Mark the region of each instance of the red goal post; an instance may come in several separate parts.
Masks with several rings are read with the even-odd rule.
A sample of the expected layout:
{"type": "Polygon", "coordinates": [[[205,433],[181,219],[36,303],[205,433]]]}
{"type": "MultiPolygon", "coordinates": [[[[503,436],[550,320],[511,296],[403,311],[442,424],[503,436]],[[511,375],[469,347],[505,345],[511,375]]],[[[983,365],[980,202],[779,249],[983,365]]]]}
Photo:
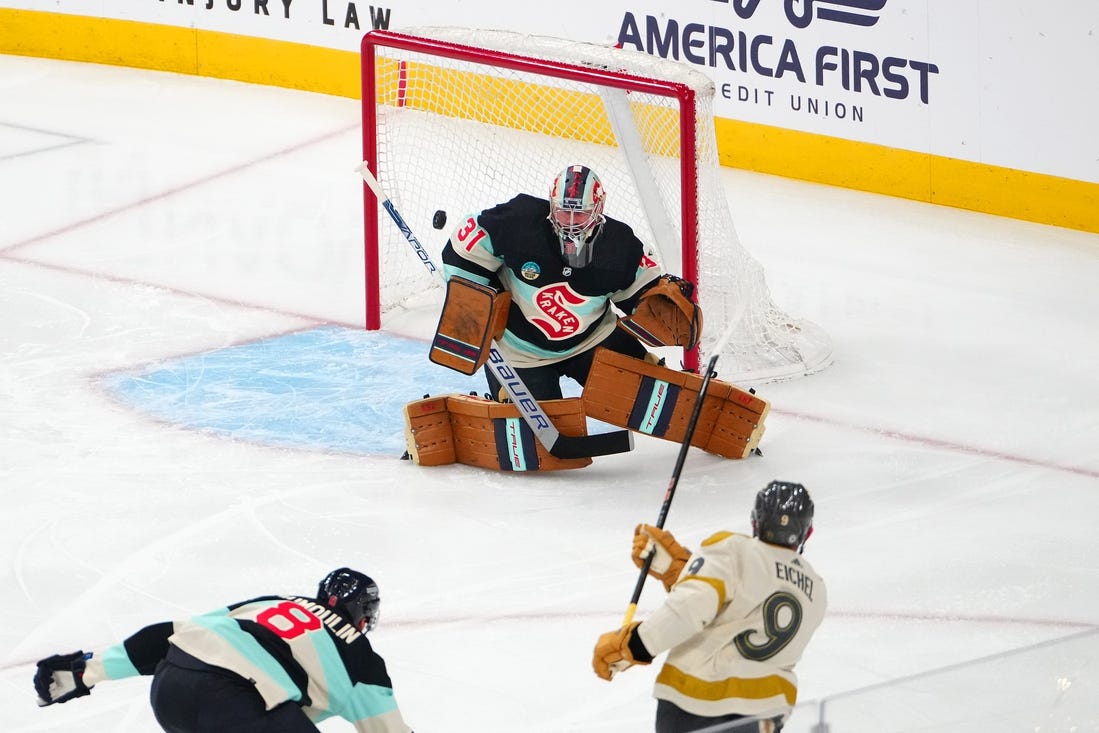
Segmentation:
{"type": "MultiPolygon", "coordinates": [[[[713,83],[689,66],[636,52],[584,43],[498,31],[426,27],[404,32],[370,31],[362,41],[363,158],[432,258],[437,257],[450,230],[435,231],[431,225],[435,211],[446,211],[452,222],[523,192],[544,196],[557,172],[571,163],[584,163],[598,173],[608,194],[606,213],[629,223],[665,268],[697,283],[708,329],[701,346],[704,352],[734,319],[738,323],[723,357],[723,379],[761,381],[809,373],[827,365],[831,351],[826,336],[809,363],[796,341],[804,339],[807,324],[793,320],[773,307],[760,265],[739,245],[720,181],[712,112],[713,83]]],[[[382,217],[374,193],[364,185],[366,328],[380,329],[384,313],[441,299],[441,290],[411,253],[403,236],[382,217]]],[[[698,352],[683,355],[686,368],[698,369],[698,352]]]]}

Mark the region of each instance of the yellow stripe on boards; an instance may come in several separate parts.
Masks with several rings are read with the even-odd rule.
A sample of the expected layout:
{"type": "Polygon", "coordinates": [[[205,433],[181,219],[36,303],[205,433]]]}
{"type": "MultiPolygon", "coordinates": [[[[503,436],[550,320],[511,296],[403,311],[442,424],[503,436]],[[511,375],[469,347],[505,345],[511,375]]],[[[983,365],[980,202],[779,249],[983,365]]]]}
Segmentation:
{"type": "Polygon", "coordinates": [[[197,31],[198,71],[199,75],[315,92],[358,99],[361,95],[359,54],[309,45],[209,31],[197,31]]]}
{"type": "Polygon", "coordinates": [[[360,98],[360,61],[357,53],[295,43],[197,29],[47,12],[0,9],[0,53],[115,65],[212,77],[356,98],[360,98]]]}
{"type": "Polygon", "coordinates": [[[729,678],[717,681],[707,681],[687,674],[673,665],[665,664],[658,675],[656,682],[674,689],[691,698],[713,702],[729,699],[765,700],[777,696],[783,696],[789,705],[795,705],[797,697],[797,688],[793,683],[777,675],[771,675],[760,678],[729,678]]]}
{"type": "MultiPolygon", "coordinates": [[[[727,166],[1091,232],[1099,234],[1099,184],[717,117],[715,121],[720,162],[727,166]]],[[[356,98],[360,97],[359,54],[308,45],[171,26],[57,13],[0,8],[0,53],[109,64],[216,77],[356,98]]],[[[582,140],[605,140],[609,127],[604,116],[596,116],[564,133],[582,140]]],[[[516,114],[500,123],[522,129],[524,115],[537,114],[537,108],[516,107],[516,114]]],[[[518,94],[517,89],[504,86],[489,90],[497,94],[518,94]]],[[[653,114],[662,115],[669,112],[654,108],[653,114]]]]}
{"type": "Polygon", "coordinates": [[[1058,226],[1099,233],[1099,184],[945,157],[717,117],[715,123],[721,165],[781,176],[1058,226]]]}
{"type": "Polygon", "coordinates": [[[198,67],[195,38],[195,31],[191,29],[119,20],[113,20],[66,14],[5,9],[0,8],[0,53],[52,58],[64,60],[127,66],[191,74],[196,74],[198,67]]]}
{"type": "Polygon", "coordinates": [[[723,165],[803,180],[874,192],[890,191],[892,195],[919,200],[928,200],[930,193],[927,155],[882,146],[757,124],[718,118],[716,125],[720,161],[723,165]]]}
{"type": "MultiPolygon", "coordinates": [[[[551,127],[549,120],[563,121],[549,115],[562,109],[569,109],[572,115],[554,131],[563,138],[606,144],[614,139],[608,119],[598,95],[581,92],[436,66],[419,62],[408,62],[405,67],[405,81],[408,91],[400,100],[404,105],[453,118],[466,119],[521,130],[539,130],[551,127]],[[462,89],[463,94],[446,96],[437,94],[417,93],[423,88],[462,89]]],[[[382,71],[378,96],[382,104],[398,105],[398,63],[391,59],[378,58],[376,67],[382,71]]]]}
{"type": "MultiPolygon", "coordinates": [[[[552,128],[556,137],[605,145],[614,143],[615,136],[602,99],[594,93],[476,73],[472,70],[445,68],[411,60],[404,65],[402,78],[399,61],[378,55],[375,64],[378,84],[377,97],[382,104],[419,109],[453,118],[464,119],[521,130],[542,132],[552,128]],[[423,91],[432,89],[462,89],[462,94],[449,96],[423,91]]],[[[678,110],[658,105],[631,101],[632,110],[641,131],[660,130],[666,134],[642,134],[642,143],[647,153],[670,157],[678,155],[678,110]]]]}
{"type": "Polygon", "coordinates": [[[931,157],[932,191],[930,202],[1040,223],[1099,233],[1099,185],[1050,175],[991,166],[942,157],[931,157]]]}

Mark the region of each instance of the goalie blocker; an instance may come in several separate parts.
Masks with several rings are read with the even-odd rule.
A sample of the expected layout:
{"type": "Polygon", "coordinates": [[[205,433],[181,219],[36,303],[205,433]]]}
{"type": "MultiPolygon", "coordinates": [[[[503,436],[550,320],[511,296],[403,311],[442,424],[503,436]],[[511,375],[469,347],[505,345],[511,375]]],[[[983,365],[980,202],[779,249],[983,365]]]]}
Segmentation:
{"type": "MultiPolygon", "coordinates": [[[[428,398],[410,403],[405,407],[406,443],[409,456],[417,465],[430,466],[458,463],[503,471],[542,471],[581,468],[593,463],[591,457],[559,458],[549,453],[522,418],[516,405],[496,402],[471,395],[454,394],[428,398]]],[[[587,425],[580,398],[543,401],[542,407],[558,428],[575,436],[585,435],[587,425]]]]}
{"type": "MultiPolygon", "coordinates": [[[[590,417],[610,424],[675,442],[682,442],[703,380],[699,375],[669,369],[600,348],[596,351],[591,371],[581,397],[584,412],[590,417]]],[[[757,447],[765,429],[764,422],[771,406],[768,402],[731,384],[711,378],[691,445],[727,458],[744,459],[757,447]]]]}
{"type": "Polygon", "coordinates": [[[498,338],[504,333],[511,299],[511,294],[456,276],[448,280],[445,300],[428,358],[433,362],[453,369],[467,375],[474,375],[487,361],[493,340],[498,338]]]}

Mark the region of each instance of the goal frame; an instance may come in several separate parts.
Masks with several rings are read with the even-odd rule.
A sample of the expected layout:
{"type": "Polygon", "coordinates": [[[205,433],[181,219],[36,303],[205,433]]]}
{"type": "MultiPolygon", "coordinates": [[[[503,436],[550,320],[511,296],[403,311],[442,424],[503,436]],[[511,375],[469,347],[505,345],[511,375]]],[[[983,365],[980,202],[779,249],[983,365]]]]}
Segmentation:
{"type": "MultiPolygon", "coordinates": [[[[385,47],[496,66],[512,70],[595,84],[625,91],[636,91],[675,99],[679,109],[679,172],[681,191],[681,276],[692,282],[698,282],[698,198],[696,92],[685,83],[658,79],[471,46],[384,30],[372,30],[364,35],[361,44],[362,159],[373,174],[378,175],[377,125],[378,121],[378,92],[375,75],[376,48],[385,47]]],[[[378,198],[364,182],[363,187],[365,291],[365,326],[367,330],[379,330],[381,326],[379,227],[381,223],[378,198]]],[[[684,352],[683,367],[692,371],[698,371],[700,358],[698,346],[684,352]]]]}

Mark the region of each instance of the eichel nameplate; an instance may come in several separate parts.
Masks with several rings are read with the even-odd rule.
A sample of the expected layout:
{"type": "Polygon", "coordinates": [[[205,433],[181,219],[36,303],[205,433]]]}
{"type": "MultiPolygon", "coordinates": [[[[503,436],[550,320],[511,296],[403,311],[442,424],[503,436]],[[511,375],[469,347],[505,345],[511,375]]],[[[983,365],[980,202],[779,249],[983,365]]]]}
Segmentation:
{"type": "MultiPolygon", "coordinates": [[[[585,413],[590,417],[610,424],[675,442],[682,442],[701,387],[702,377],[696,374],[669,369],[600,348],[596,352],[592,367],[581,397],[585,413]]],[[[745,458],[757,447],[765,429],[764,422],[771,406],[768,402],[731,384],[711,378],[691,445],[727,458],[745,458]]]]}

